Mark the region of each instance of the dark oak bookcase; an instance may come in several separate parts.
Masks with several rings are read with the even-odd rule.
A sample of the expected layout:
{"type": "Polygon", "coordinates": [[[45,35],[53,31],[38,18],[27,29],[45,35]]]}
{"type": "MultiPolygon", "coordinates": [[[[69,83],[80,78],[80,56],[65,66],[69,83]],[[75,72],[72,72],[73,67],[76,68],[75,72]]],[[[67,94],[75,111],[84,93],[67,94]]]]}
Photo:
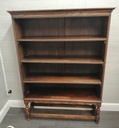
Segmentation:
{"type": "Polygon", "coordinates": [[[26,118],[29,119],[32,117],[37,117],[64,118],[68,118],[94,120],[99,124],[101,101],[102,103],[102,96],[103,88],[106,57],[109,34],[110,19],[113,8],[103,8],[101,9],[85,9],[63,10],[46,10],[38,11],[40,10],[32,11],[8,11],[12,17],[14,33],[19,65],[24,101],[26,108],[26,118]],[[43,106],[44,106],[73,108],[74,107],[85,108],[81,114],[77,114],[55,113],[44,113],[36,112],[35,106],[43,106]],[[90,107],[90,114],[82,114],[86,112],[90,107]]]}

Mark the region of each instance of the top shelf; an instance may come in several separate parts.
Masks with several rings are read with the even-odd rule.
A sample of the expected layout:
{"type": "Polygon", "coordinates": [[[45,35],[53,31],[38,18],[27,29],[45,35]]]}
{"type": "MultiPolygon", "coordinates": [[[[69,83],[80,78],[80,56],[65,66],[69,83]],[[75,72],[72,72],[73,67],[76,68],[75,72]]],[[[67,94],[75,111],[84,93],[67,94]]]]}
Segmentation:
{"type": "Polygon", "coordinates": [[[21,42],[38,42],[43,41],[41,42],[45,41],[44,42],[46,41],[49,42],[53,41],[51,42],[56,41],[106,41],[106,38],[100,37],[29,37],[27,38],[21,38],[16,41],[21,42]]]}

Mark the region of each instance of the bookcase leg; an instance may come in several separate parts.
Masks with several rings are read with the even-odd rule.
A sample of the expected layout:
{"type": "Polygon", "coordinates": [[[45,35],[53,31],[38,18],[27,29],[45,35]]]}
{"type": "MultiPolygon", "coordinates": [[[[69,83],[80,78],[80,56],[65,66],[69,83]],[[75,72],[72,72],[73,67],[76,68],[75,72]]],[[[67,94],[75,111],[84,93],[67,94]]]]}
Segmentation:
{"type": "Polygon", "coordinates": [[[97,106],[93,105],[93,113],[95,117],[96,115],[96,107],[97,106]]]}
{"type": "Polygon", "coordinates": [[[34,102],[31,102],[31,107],[30,110],[31,108],[30,112],[34,107],[34,102]]]}
{"type": "Polygon", "coordinates": [[[25,106],[26,114],[26,119],[29,120],[30,120],[30,109],[29,102],[25,102],[25,106]]]}
{"type": "Polygon", "coordinates": [[[97,105],[95,108],[95,117],[96,115],[95,120],[96,124],[98,124],[100,119],[100,105],[97,105]]]}

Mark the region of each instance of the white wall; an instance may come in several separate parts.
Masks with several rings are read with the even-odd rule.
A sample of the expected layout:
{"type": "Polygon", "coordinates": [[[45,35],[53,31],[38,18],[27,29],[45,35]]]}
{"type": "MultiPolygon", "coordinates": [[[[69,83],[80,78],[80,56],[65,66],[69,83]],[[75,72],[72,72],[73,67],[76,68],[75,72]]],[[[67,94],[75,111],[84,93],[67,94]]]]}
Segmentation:
{"type": "Polygon", "coordinates": [[[111,25],[109,43],[108,53],[107,60],[107,65],[105,77],[104,92],[103,98],[103,102],[108,103],[119,103],[119,1],[117,0],[67,0],[18,0],[1,0],[0,3],[0,20],[1,18],[0,25],[0,47],[1,47],[4,64],[8,87],[13,90],[13,94],[8,98],[11,100],[21,100],[22,98],[21,88],[19,75],[18,70],[18,66],[14,41],[13,36],[12,25],[10,15],[6,12],[9,10],[32,10],[37,9],[35,10],[46,9],[60,9],[69,8],[67,9],[74,8],[83,8],[110,7],[116,7],[112,14],[111,25]]]}
{"type": "Polygon", "coordinates": [[[1,62],[1,57],[0,59],[0,111],[1,111],[8,100],[8,98],[6,92],[5,83],[3,73],[1,62]]]}

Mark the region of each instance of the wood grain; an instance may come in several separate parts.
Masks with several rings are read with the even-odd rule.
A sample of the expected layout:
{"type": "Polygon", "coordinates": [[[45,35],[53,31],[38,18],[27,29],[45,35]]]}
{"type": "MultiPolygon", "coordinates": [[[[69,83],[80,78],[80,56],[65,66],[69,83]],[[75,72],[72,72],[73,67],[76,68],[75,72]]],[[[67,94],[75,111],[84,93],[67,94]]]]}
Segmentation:
{"type": "Polygon", "coordinates": [[[102,97],[106,59],[107,48],[109,35],[109,29],[110,19],[111,13],[114,8],[106,8],[98,9],[82,9],[60,10],[47,10],[11,11],[7,11],[12,15],[14,33],[15,37],[17,51],[18,55],[19,67],[21,75],[21,79],[22,87],[24,98],[24,102],[26,106],[26,111],[27,119],[30,119],[30,116],[34,117],[61,118],[88,119],[95,120],[96,123],[98,123],[100,118],[100,109],[102,97]],[[32,113],[33,105],[34,103],[50,105],[62,104],[63,105],[92,105],[94,115],[76,115],[54,114],[48,114],[32,113]],[[65,84],[68,87],[64,87],[65,84]],[[75,85],[75,88],[71,87],[75,85]],[[48,87],[45,86],[47,83],[48,87]],[[40,86],[42,83],[42,87],[40,86]],[[59,87],[55,85],[61,86],[59,87]]]}
{"type": "Polygon", "coordinates": [[[31,117],[35,117],[48,118],[58,118],[71,119],[80,119],[93,120],[95,119],[95,116],[91,116],[87,115],[83,116],[85,115],[71,115],[67,114],[69,115],[65,114],[45,114],[35,113],[31,113],[31,117]]]}
{"type": "Polygon", "coordinates": [[[46,102],[54,104],[55,102],[60,103],[64,102],[70,104],[84,102],[100,102],[100,98],[97,95],[95,91],[96,90],[86,89],[70,89],[54,88],[47,88],[47,90],[44,88],[40,88],[40,87],[38,88],[34,88],[36,89],[31,88],[29,91],[29,93],[25,96],[25,100],[36,100],[40,102],[38,103],[44,103],[42,102],[46,103],[46,102]]]}
{"type": "Polygon", "coordinates": [[[37,59],[33,58],[25,58],[27,59],[22,59],[21,62],[24,63],[50,63],[65,64],[103,64],[103,61],[100,59],[95,59],[89,58],[87,59],[83,58],[85,59],[79,58],[66,58],[58,59],[46,58],[48,59],[44,58],[45,59],[41,58],[43,59],[38,58],[40,59],[35,58],[37,59]]]}
{"type": "Polygon", "coordinates": [[[58,76],[60,77],[56,76],[30,76],[25,78],[24,78],[23,82],[26,83],[58,83],[62,84],[60,83],[64,84],[62,83],[69,84],[101,84],[101,83],[100,79],[99,79],[95,77],[89,77],[91,76],[87,77],[79,77],[71,76],[73,77],[69,76],[70,77],[66,76],[58,76]]]}
{"type": "Polygon", "coordinates": [[[114,8],[104,8],[96,9],[98,8],[94,9],[95,8],[91,9],[80,9],[64,10],[37,10],[33,11],[35,10],[23,11],[8,11],[12,16],[15,19],[31,18],[49,18],[64,17],[89,17],[100,16],[104,17],[102,16],[109,16],[111,12],[114,8]]]}
{"type": "Polygon", "coordinates": [[[72,41],[70,42],[75,41],[106,41],[106,38],[100,37],[88,37],[84,36],[86,37],[43,37],[45,38],[41,37],[30,37],[24,38],[20,38],[16,41],[23,42],[41,42],[39,41],[47,42],[45,41],[50,42],[56,41],[54,42],[58,41],[62,42],[60,41],[72,41]]]}

